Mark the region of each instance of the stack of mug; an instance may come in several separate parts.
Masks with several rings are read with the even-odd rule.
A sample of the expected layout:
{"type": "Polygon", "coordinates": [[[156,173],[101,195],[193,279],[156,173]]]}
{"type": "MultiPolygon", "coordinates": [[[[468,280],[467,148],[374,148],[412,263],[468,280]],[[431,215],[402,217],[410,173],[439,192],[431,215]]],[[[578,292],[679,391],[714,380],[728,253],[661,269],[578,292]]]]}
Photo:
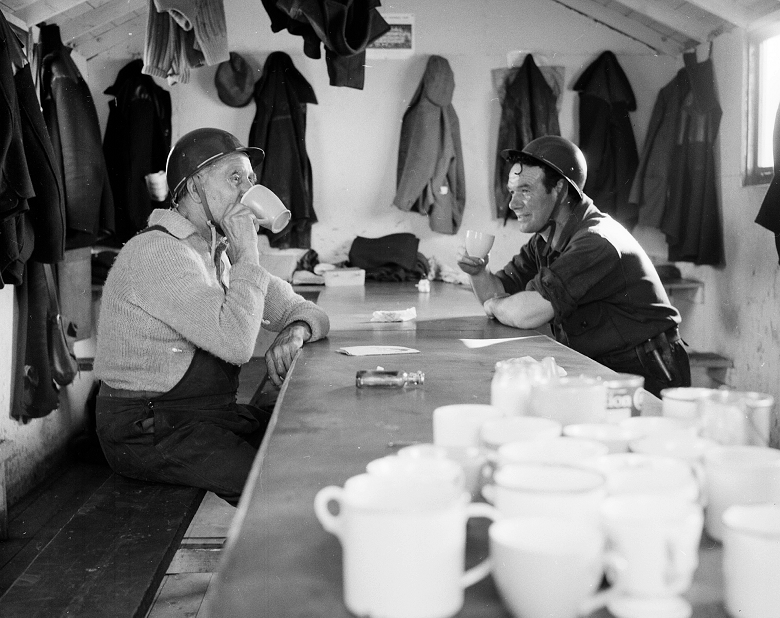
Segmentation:
{"type": "MultiPolygon", "coordinates": [[[[433,444],[413,444],[394,455],[370,462],[365,473],[349,479],[343,487],[325,487],[316,498],[315,511],[324,528],[340,538],[344,553],[344,598],[349,611],[366,616],[435,618],[455,615],[462,608],[465,588],[491,573],[505,606],[518,618],[574,618],[606,606],[615,618],[684,618],[691,615],[691,605],[681,596],[690,588],[697,565],[702,531],[724,544],[725,605],[731,615],[750,618],[777,615],[780,600],[780,450],[752,443],[724,444],[727,440],[749,440],[750,431],[739,432],[727,409],[728,424],[718,424],[714,405],[701,402],[714,393],[689,393],[671,388],[660,417],[586,418],[557,409],[554,415],[523,415],[495,405],[459,404],[440,407],[433,411],[433,444]],[[489,560],[464,572],[466,523],[470,517],[489,517],[489,560]],[[695,407],[694,413],[680,408],[680,398],[695,407]],[[338,503],[338,515],[331,513],[330,503],[338,503]]],[[[733,395],[712,397],[717,406],[736,407],[733,395]]],[[[571,391],[562,396],[575,406],[571,391]]],[[[547,391],[547,404],[558,396],[547,391]]]]}

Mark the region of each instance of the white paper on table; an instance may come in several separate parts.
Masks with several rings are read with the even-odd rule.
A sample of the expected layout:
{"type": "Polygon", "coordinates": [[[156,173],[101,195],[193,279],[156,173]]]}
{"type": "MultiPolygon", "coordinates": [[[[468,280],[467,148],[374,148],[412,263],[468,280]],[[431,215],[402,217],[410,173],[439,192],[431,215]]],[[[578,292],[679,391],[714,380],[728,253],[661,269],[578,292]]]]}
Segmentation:
{"type": "Polygon", "coordinates": [[[419,353],[419,350],[401,346],[351,346],[337,349],[336,352],[351,356],[387,355],[400,354],[412,354],[419,353]]]}
{"type": "Polygon", "coordinates": [[[404,310],[397,310],[393,311],[387,310],[374,311],[370,321],[375,322],[401,322],[411,320],[416,318],[416,307],[412,307],[404,310]]]}
{"type": "Polygon", "coordinates": [[[526,336],[510,338],[488,339],[467,339],[461,338],[461,340],[467,348],[473,349],[487,347],[492,345],[535,337],[539,337],[541,335],[529,335],[531,336],[526,336]]]}

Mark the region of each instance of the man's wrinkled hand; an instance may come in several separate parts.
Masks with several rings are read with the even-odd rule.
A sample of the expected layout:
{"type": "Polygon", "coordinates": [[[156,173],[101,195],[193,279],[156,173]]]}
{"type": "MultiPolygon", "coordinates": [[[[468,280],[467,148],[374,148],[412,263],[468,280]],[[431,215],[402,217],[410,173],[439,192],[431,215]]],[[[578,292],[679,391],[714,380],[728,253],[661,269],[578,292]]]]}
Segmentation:
{"type": "Polygon", "coordinates": [[[483,308],[485,312],[488,317],[496,319],[495,312],[498,305],[501,300],[511,295],[507,294],[500,294],[502,295],[497,295],[486,300],[483,304],[483,308]]]}
{"type": "Polygon", "coordinates": [[[485,271],[486,268],[489,261],[489,255],[485,256],[485,258],[481,258],[468,255],[465,250],[465,247],[461,247],[458,252],[457,257],[457,264],[462,271],[471,276],[475,276],[485,271]]]}
{"type": "Polygon", "coordinates": [[[298,351],[311,336],[311,331],[307,324],[299,322],[287,326],[279,333],[265,354],[265,359],[269,377],[276,386],[281,386],[293,362],[298,351]]]}

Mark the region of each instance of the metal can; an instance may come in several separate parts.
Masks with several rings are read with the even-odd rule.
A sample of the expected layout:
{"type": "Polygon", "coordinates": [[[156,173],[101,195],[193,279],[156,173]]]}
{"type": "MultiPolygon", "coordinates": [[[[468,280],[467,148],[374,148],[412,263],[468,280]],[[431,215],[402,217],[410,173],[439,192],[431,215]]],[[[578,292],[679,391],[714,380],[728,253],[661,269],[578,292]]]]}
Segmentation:
{"type": "Polygon", "coordinates": [[[638,375],[621,373],[603,380],[607,388],[607,422],[617,422],[641,414],[644,392],[644,377],[638,375]]]}

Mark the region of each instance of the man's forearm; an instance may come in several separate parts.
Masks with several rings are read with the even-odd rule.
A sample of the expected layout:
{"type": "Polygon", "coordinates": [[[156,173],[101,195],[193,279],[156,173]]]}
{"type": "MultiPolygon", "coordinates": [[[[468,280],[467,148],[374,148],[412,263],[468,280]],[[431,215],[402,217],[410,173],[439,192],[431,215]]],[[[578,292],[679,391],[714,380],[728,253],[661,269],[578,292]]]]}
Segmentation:
{"type": "Polygon", "coordinates": [[[501,281],[498,277],[486,270],[477,275],[470,276],[472,288],[479,302],[483,303],[490,298],[505,294],[505,290],[501,281]]]}
{"type": "Polygon", "coordinates": [[[552,305],[538,293],[534,291],[524,291],[507,297],[494,299],[485,306],[486,312],[503,324],[517,328],[531,329],[540,327],[553,319],[554,313],[552,305]]]}

